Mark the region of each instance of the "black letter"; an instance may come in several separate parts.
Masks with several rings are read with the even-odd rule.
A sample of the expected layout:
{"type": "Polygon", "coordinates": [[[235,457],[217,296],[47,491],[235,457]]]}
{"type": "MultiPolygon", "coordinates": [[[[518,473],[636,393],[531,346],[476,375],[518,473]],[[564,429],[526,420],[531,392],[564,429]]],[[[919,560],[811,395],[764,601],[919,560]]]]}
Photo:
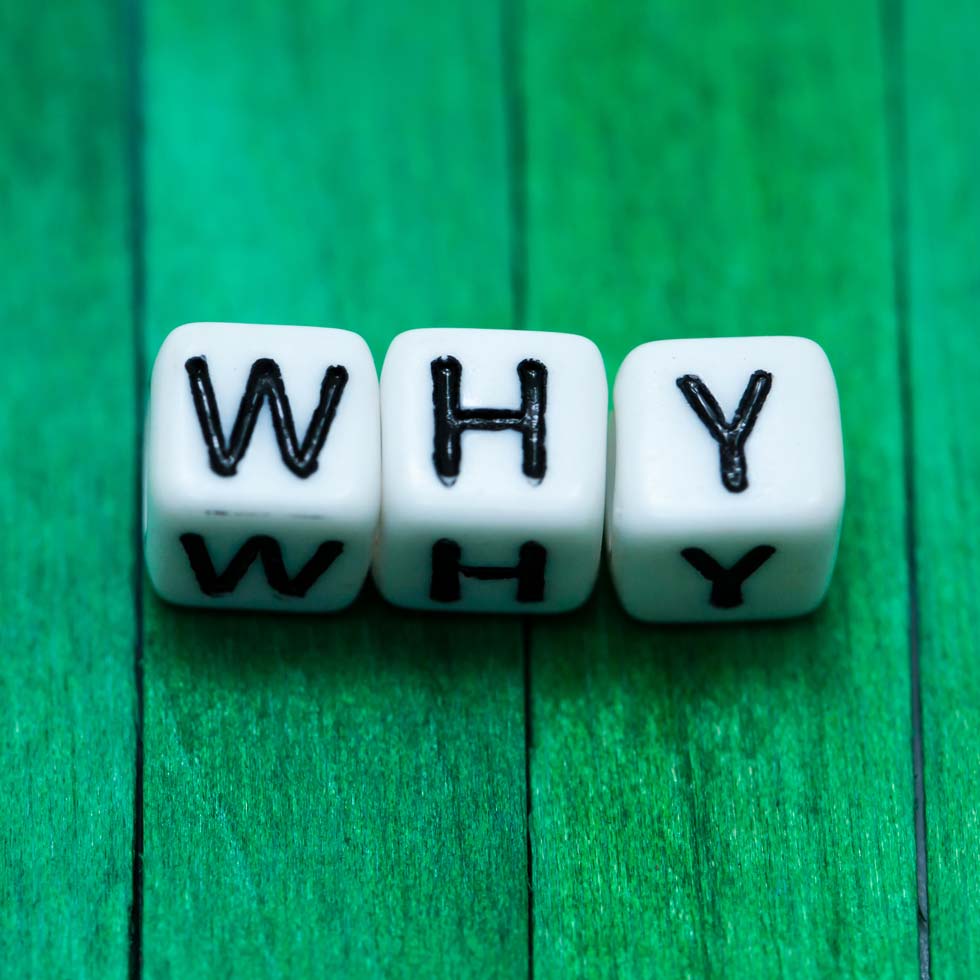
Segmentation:
{"type": "Polygon", "coordinates": [[[205,595],[215,597],[228,594],[235,589],[256,558],[260,557],[270,588],[283,595],[302,598],[342,552],[343,544],[338,541],[324,541],[295,577],[290,578],[284,564],[279,543],[274,538],[262,535],[250,537],[232,558],[224,572],[217,573],[203,537],[194,533],[184,533],[180,539],[200,588],[205,595]]]}
{"type": "Polygon", "coordinates": [[[545,548],[537,542],[527,541],[520,547],[518,564],[512,567],[462,565],[461,560],[461,548],[457,542],[447,539],[441,539],[434,544],[432,550],[432,573],[430,591],[430,599],[439,602],[454,602],[460,599],[460,575],[481,580],[518,579],[516,602],[542,602],[544,597],[544,573],[547,553],[545,548]]]}
{"type": "Polygon", "coordinates": [[[545,421],[547,369],[541,362],[530,359],[522,360],[517,367],[521,390],[521,404],[518,410],[489,408],[461,409],[460,398],[462,368],[457,358],[446,356],[431,361],[435,426],[433,461],[440,480],[450,487],[459,475],[461,452],[461,432],[466,429],[489,431],[512,429],[522,432],[523,473],[537,483],[544,478],[546,467],[545,440],[545,421]]]}
{"type": "Polygon", "coordinates": [[[248,447],[263,401],[268,399],[276,438],[283,462],[298,477],[307,478],[318,469],[317,459],[323,447],[348,378],[348,371],[340,365],[327,368],[321,387],[319,403],[314,411],[303,442],[299,445],[289,403],[278,364],[273,359],[263,358],[253,363],[229,441],[226,445],[214,392],[205,357],[199,356],[186,361],[185,366],[200,426],[208,451],[211,470],[221,476],[233,476],[248,447]]]}
{"type": "Polygon", "coordinates": [[[758,369],[752,375],[734,415],[731,423],[726,422],[723,412],[710,390],[697,375],[685,375],[676,382],[688,403],[720,446],[721,476],[723,484],[729,492],[738,493],[748,488],[745,445],[772,386],[772,374],[758,369]]]}
{"type": "Polygon", "coordinates": [[[773,546],[761,545],[752,549],[735,563],[731,569],[725,569],[716,560],[700,548],[686,548],[680,553],[703,577],[712,583],[710,605],[727,610],[743,605],[742,584],[770,558],[777,551],[773,546]]]}

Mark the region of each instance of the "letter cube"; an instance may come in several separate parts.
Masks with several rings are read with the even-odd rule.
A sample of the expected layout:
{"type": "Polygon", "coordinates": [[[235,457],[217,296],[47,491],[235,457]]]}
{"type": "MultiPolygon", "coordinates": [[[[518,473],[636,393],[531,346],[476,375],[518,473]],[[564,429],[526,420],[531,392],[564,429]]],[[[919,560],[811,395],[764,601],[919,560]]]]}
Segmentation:
{"type": "Polygon", "coordinates": [[[621,365],[614,386],[614,417],[606,530],[611,573],[621,601],[631,616],[650,621],[725,621],[796,616],[813,610],[825,596],[835,561],[844,501],[844,466],[839,405],[834,375],[820,346],[794,336],[658,341],[635,348],[621,365]]]}
{"type": "Polygon", "coordinates": [[[380,506],[380,434],[377,373],[364,339],[348,331],[310,327],[196,322],[177,328],[164,341],[153,368],[146,433],[144,523],[146,564],[155,589],[165,600],[193,606],[312,612],[336,610],[353,602],[367,575],[380,506]]]}
{"type": "Polygon", "coordinates": [[[390,346],[381,374],[382,452],[382,519],[373,572],[382,596],[399,606],[445,611],[561,612],[584,603],[594,585],[601,552],[608,394],[602,358],[592,342],[577,335],[509,330],[425,329],[401,333],[390,346]]]}

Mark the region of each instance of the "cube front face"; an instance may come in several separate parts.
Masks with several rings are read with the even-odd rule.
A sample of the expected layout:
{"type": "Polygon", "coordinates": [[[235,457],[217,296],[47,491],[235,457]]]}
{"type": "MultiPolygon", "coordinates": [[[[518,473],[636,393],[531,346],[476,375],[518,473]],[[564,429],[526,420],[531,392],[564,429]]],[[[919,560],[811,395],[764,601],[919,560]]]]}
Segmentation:
{"type": "Polygon", "coordinates": [[[154,364],[146,438],[144,523],[147,569],[158,594],[172,602],[195,606],[319,612],[343,608],[354,600],[367,574],[380,505],[380,433],[377,374],[367,344],[355,333],[327,328],[197,322],[179,327],[168,336],[154,364]]]}
{"type": "Polygon", "coordinates": [[[844,503],[844,463],[838,396],[832,371],[823,351],[811,341],[788,337],[656,341],[633,350],[619,370],[614,389],[614,443],[610,452],[607,540],[611,572],[622,604],[632,616],[649,621],[727,621],[786,617],[808,613],[823,600],[833,570],[844,503]]]}
{"type": "Polygon", "coordinates": [[[607,384],[599,350],[587,338],[566,334],[523,331],[428,329],[402,333],[390,346],[381,375],[382,454],[382,519],[373,572],[380,591],[391,602],[405,607],[448,611],[557,612],[575,608],[587,599],[596,579],[601,547],[605,484],[607,384]]]}

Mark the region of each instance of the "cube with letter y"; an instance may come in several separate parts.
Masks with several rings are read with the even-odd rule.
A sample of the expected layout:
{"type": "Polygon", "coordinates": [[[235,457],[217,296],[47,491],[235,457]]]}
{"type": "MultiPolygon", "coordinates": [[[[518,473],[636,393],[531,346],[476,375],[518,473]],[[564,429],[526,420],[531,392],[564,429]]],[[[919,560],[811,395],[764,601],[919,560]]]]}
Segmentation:
{"type": "Polygon", "coordinates": [[[642,345],[627,355],[614,385],[614,433],[609,472],[607,543],[612,578],[625,609],[635,617],[650,621],[721,621],[788,617],[811,612],[825,596],[835,561],[844,502],[844,464],[837,388],[828,359],[817,343],[793,336],[660,341],[642,345]]]}
{"type": "Polygon", "coordinates": [[[381,594],[396,605],[430,610],[534,613],[566,611],[584,603],[595,583],[601,550],[608,393],[602,359],[593,342],[572,334],[507,330],[425,329],[405,332],[394,339],[381,372],[382,456],[382,519],[373,572],[381,594]]]}
{"type": "Polygon", "coordinates": [[[366,577],[380,507],[380,438],[377,373],[364,339],[348,331],[311,327],[192,322],[176,329],[166,338],[153,367],[146,437],[144,523],[146,562],[152,583],[161,596],[176,603],[199,606],[314,612],[340,609],[354,600],[366,577]]]}

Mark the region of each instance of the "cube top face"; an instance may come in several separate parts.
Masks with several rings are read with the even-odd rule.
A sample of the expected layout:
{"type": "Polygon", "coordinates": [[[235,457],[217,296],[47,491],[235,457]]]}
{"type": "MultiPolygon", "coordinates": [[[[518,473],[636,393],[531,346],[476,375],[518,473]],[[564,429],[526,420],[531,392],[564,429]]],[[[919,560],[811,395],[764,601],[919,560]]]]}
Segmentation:
{"type": "Polygon", "coordinates": [[[620,368],[614,388],[616,459],[616,488],[610,503],[613,515],[642,529],[683,527],[711,532],[737,525],[741,530],[793,528],[839,519],[844,500],[844,463],[838,395],[832,369],[822,349],[812,341],[794,337],[756,337],[651,342],[633,350],[620,368]],[[741,405],[743,432],[726,435],[717,430],[734,422],[741,405]]]}
{"type": "Polygon", "coordinates": [[[380,508],[380,432],[377,373],[364,339],[348,331],[309,327],[195,322],[173,330],[157,355],[151,381],[145,457],[144,527],[147,568],[156,590],[171,602],[199,606],[318,612],[343,608],[355,598],[366,577],[380,508]]]}
{"type": "Polygon", "coordinates": [[[316,518],[335,511],[377,512],[378,499],[364,488],[377,485],[380,449],[377,375],[368,346],[360,336],[349,331],[312,327],[192,322],[176,329],[165,340],[155,362],[151,381],[146,473],[151,493],[175,506],[201,512],[286,512],[316,518]],[[248,439],[236,441],[236,425],[243,420],[243,398],[250,390],[259,400],[248,439]],[[210,452],[215,437],[224,442],[226,451],[210,452]],[[279,393],[281,408],[272,409],[274,389],[279,393]]]}
{"type": "Polygon", "coordinates": [[[401,606],[449,611],[554,612],[576,607],[587,598],[594,582],[600,552],[604,502],[608,391],[601,354],[591,341],[577,335],[532,331],[427,329],[404,332],[391,344],[381,373],[382,449],[382,527],[374,567],[375,579],[384,597],[401,606]],[[521,586],[512,578],[494,578],[489,569],[531,568],[541,557],[544,587],[531,599],[519,598],[521,586]],[[439,547],[454,551],[460,586],[454,601],[443,601],[436,583],[439,547]]]}
{"type": "Polygon", "coordinates": [[[614,387],[614,434],[609,466],[610,488],[606,526],[612,576],[624,608],[638,619],[662,622],[717,622],[788,617],[811,612],[824,598],[834,566],[844,501],[844,466],[839,404],[832,370],[823,351],[811,341],[789,337],[659,341],[635,349],[622,365],[614,387]]]}
{"type": "Polygon", "coordinates": [[[497,520],[537,527],[577,521],[583,511],[604,498],[604,465],[593,465],[604,456],[608,392],[601,355],[592,342],[578,335],[510,330],[421,329],[403,333],[393,341],[382,369],[383,483],[386,517],[395,517],[405,510],[414,518],[471,522],[479,517],[489,524],[497,520]],[[514,428],[489,431],[463,428],[459,436],[459,456],[454,473],[441,472],[435,460],[434,372],[448,372],[447,390],[458,384],[458,405],[464,410],[493,408],[518,412],[522,402],[522,371],[526,380],[537,369],[527,362],[543,366],[542,384],[545,431],[542,460],[528,458],[521,432],[514,428]]]}

